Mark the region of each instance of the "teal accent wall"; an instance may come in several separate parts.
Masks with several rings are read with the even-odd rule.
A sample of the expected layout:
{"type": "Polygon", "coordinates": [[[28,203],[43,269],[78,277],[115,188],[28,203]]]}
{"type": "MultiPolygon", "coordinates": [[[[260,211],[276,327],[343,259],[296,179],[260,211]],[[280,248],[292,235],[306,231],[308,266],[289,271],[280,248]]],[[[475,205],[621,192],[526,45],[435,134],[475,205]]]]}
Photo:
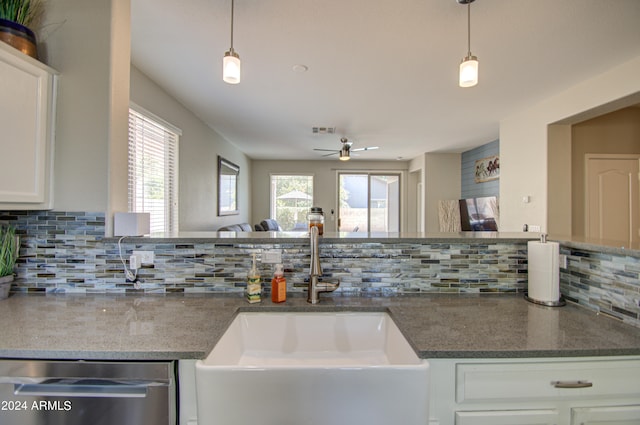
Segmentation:
{"type": "Polygon", "coordinates": [[[499,155],[499,139],[465,152],[461,155],[461,198],[471,198],[493,196],[499,197],[499,179],[480,183],[475,183],[475,161],[490,156],[499,155]]]}

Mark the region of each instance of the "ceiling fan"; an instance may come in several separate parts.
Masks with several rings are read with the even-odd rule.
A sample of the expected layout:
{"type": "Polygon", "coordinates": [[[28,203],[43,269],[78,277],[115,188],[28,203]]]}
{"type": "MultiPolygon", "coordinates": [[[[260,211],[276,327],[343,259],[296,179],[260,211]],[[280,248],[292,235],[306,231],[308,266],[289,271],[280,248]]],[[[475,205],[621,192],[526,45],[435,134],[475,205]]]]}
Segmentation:
{"type": "Polygon", "coordinates": [[[375,146],[353,149],[351,147],[353,143],[343,136],[340,140],[342,146],[339,150],[325,149],[315,148],[314,151],[326,151],[333,152],[322,156],[329,156],[333,155],[338,154],[340,160],[345,161],[349,160],[351,155],[349,154],[352,152],[372,150],[378,149],[380,147],[375,146]]]}

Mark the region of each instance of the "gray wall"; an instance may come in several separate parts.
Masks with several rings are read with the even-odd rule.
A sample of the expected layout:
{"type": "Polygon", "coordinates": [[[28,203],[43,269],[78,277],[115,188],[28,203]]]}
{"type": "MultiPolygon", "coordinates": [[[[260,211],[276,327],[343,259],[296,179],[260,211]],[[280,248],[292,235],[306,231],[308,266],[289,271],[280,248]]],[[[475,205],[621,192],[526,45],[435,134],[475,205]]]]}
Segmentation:
{"type": "Polygon", "coordinates": [[[572,236],[585,236],[585,155],[589,153],[610,154],[640,154],[640,107],[630,107],[572,125],[572,138],[571,151],[572,161],[570,167],[572,175],[571,181],[572,205],[572,236]]]}
{"type": "Polygon", "coordinates": [[[250,192],[251,172],[251,164],[249,159],[220,135],[205,124],[192,113],[136,68],[131,66],[131,101],[182,130],[182,135],[179,141],[179,231],[213,231],[225,225],[249,221],[251,206],[250,192]],[[217,217],[217,159],[218,155],[240,166],[239,191],[238,205],[240,210],[240,215],[217,217]]]}
{"type": "Polygon", "coordinates": [[[475,161],[490,156],[499,155],[499,140],[494,141],[465,152],[462,154],[461,165],[461,172],[462,176],[461,187],[461,198],[469,198],[493,196],[499,196],[499,179],[480,183],[475,183],[475,161]]]}
{"type": "Polygon", "coordinates": [[[78,211],[106,211],[108,204],[110,112],[110,73],[111,25],[112,13],[110,0],[100,0],[88,2],[80,0],[57,0],[46,4],[43,22],[53,26],[51,34],[40,43],[41,59],[61,73],[58,89],[54,173],[54,208],[78,211]]]}
{"type": "Polygon", "coordinates": [[[40,56],[43,61],[61,73],[58,90],[54,174],[54,211],[97,211],[106,213],[106,233],[110,234],[111,214],[116,211],[127,211],[127,143],[129,99],[183,130],[180,142],[180,231],[213,230],[226,224],[249,220],[250,202],[250,162],[247,157],[202,122],[154,83],[134,68],[130,70],[129,0],[94,0],[87,2],[80,0],[57,0],[46,4],[43,22],[51,26],[50,33],[40,43],[40,56]],[[217,217],[216,171],[218,154],[241,166],[239,207],[241,212],[238,216],[217,217]]]}
{"type": "Polygon", "coordinates": [[[401,225],[404,230],[407,220],[406,195],[406,173],[409,163],[405,161],[369,161],[357,159],[346,162],[335,160],[307,161],[278,161],[252,160],[252,176],[251,189],[253,202],[251,218],[253,223],[257,223],[270,216],[270,174],[309,174],[314,176],[314,204],[323,208],[325,215],[325,230],[330,231],[336,231],[337,225],[337,220],[332,220],[330,213],[331,208],[337,211],[337,176],[338,170],[353,171],[384,171],[401,172],[401,225]]]}

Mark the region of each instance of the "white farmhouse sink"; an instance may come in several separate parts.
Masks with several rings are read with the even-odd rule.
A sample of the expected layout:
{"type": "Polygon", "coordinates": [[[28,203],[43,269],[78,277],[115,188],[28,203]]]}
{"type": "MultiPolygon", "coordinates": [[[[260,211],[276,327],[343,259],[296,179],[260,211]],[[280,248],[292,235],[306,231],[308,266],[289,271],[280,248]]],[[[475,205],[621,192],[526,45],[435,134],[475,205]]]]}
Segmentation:
{"type": "Polygon", "coordinates": [[[387,425],[396,423],[406,425],[423,425],[428,423],[428,406],[429,370],[427,361],[419,359],[388,315],[380,312],[330,313],[251,312],[238,315],[207,358],[196,363],[196,375],[199,424],[226,425],[237,424],[286,425],[387,425]]]}

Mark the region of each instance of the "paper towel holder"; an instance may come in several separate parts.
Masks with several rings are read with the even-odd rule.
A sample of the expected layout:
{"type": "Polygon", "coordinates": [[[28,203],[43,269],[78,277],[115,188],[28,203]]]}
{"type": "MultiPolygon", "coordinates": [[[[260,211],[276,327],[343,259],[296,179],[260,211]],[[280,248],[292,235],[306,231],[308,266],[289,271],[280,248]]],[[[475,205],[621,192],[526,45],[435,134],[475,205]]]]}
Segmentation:
{"type": "MultiPolygon", "coordinates": [[[[525,300],[535,304],[541,305],[549,307],[558,307],[566,305],[566,301],[562,294],[559,295],[559,299],[556,301],[545,301],[532,298],[528,296],[528,290],[524,294],[525,300]]],[[[540,243],[545,244],[547,243],[547,233],[540,233],[540,243]]]]}

